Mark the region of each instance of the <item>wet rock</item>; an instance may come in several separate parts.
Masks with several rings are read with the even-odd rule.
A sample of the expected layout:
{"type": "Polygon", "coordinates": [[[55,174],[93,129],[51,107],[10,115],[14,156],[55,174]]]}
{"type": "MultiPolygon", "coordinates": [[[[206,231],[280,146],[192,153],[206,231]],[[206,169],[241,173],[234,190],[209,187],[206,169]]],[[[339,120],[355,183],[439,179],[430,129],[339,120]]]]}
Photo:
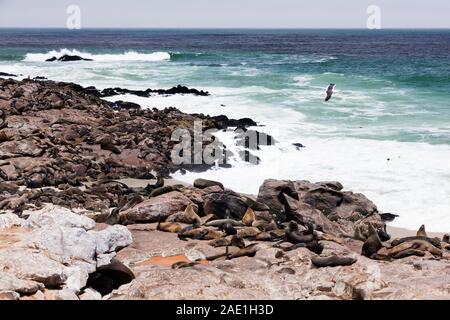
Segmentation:
{"type": "Polygon", "coordinates": [[[58,61],[62,62],[81,61],[94,61],[91,59],[83,58],[79,56],[75,55],[64,55],[58,58],[54,57],[47,59],[46,58],[46,62],[51,62],[58,61]]]}

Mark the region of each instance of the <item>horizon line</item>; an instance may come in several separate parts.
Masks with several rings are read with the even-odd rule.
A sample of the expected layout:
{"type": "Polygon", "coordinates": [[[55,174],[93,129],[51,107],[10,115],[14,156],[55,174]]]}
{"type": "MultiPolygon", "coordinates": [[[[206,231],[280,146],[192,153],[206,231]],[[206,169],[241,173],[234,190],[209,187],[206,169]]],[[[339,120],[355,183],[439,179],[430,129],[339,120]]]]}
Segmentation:
{"type": "Polygon", "coordinates": [[[0,29],[17,29],[30,30],[43,29],[64,30],[71,31],[94,30],[365,30],[372,31],[395,30],[450,30],[450,27],[386,27],[378,29],[371,29],[363,27],[84,27],[80,29],[69,29],[65,27],[24,27],[6,26],[4,27],[0,27],[0,29]]]}

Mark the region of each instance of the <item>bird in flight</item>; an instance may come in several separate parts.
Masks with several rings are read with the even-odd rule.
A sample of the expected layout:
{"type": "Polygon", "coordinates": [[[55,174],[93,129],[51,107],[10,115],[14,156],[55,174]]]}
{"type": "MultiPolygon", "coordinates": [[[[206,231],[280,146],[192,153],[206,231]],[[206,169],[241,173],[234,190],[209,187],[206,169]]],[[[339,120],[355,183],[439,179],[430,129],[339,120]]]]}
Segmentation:
{"type": "Polygon", "coordinates": [[[325,101],[329,101],[331,98],[334,92],[335,84],[332,83],[328,86],[327,91],[327,96],[325,100],[325,101]]]}

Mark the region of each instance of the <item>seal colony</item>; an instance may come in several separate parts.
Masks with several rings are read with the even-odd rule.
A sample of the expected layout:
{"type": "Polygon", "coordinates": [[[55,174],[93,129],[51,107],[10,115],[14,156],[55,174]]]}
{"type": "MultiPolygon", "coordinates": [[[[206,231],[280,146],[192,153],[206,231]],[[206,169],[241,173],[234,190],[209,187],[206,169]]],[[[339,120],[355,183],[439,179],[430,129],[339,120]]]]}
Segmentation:
{"type": "MultiPolygon", "coordinates": [[[[173,129],[181,127],[190,128],[194,120],[202,120],[206,128],[231,129],[236,127],[247,128],[257,124],[251,119],[229,119],[224,116],[189,115],[172,108],[161,110],[142,110],[139,105],[117,102],[113,105],[101,99],[95,90],[73,84],[44,81],[0,79],[0,238],[9,244],[17,234],[28,233],[28,224],[53,213],[73,227],[75,219],[86,219],[84,230],[101,237],[92,231],[95,224],[102,228],[120,227],[121,235],[127,239],[111,248],[98,249],[102,256],[95,257],[89,254],[90,267],[83,270],[85,279],[74,286],[72,276],[60,277],[57,283],[47,282],[32,272],[16,272],[6,258],[12,245],[0,246],[0,269],[18,281],[33,281],[33,290],[0,282],[0,297],[19,299],[50,299],[55,297],[120,299],[141,298],[271,298],[266,292],[276,286],[285,298],[307,298],[313,296],[344,299],[389,297],[389,289],[405,283],[423,268],[427,270],[423,283],[413,277],[415,283],[429,289],[430,283],[438,287],[432,293],[449,299],[448,283],[438,285],[428,278],[436,270],[448,273],[450,248],[448,234],[442,239],[429,237],[423,225],[415,236],[392,239],[386,231],[386,222],[395,218],[395,214],[383,213],[364,195],[348,191],[337,181],[316,182],[267,179],[261,186],[257,195],[241,194],[227,188],[221,182],[199,179],[191,185],[170,183],[169,174],[177,170],[208,170],[209,165],[187,166],[172,164],[169,151],[175,143],[169,139],[173,129]],[[170,266],[156,266],[145,262],[162,250],[178,250],[190,260],[177,262],[170,266]],[[406,276],[371,280],[367,274],[374,265],[387,273],[405,269],[406,276]],[[289,281],[296,290],[277,286],[278,281],[289,281]],[[195,288],[190,296],[184,296],[180,286],[195,288]],[[173,289],[164,291],[153,289],[166,284],[173,289]],[[254,287],[261,288],[260,296],[251,296],[254,287]],[[140,181],[140,186],[132,186],[125,179],[140,181]],[[168,280],[163,283],[153,283],[162,277],[168,280]],[[361,287],[369,281],[373,285],[361,287]]],[[[53,248],[45,234],[36,229],[33,236],[40,249],[53,248]]],[[[107,241],[118,241],[110,228],[107,241]]],[[[70,258],[74,265],[79,257],[74,253],[70,258]]],[[[405,289],[404,298],[415,289],[405,289]]],[[[30,250],[19,245],[16,250],[30,250]]],[[[60,251],[54,251],[53,255],[60,257],[60,251]]]]}

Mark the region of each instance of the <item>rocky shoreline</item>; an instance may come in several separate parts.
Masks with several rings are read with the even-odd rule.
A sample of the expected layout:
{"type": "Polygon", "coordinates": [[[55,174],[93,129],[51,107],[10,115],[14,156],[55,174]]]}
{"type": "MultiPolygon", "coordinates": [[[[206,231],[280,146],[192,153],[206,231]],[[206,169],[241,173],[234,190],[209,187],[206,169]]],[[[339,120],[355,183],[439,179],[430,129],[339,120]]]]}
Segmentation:
{"type": "MultiPolygon", "coordinates": [[[[208,170],[212,165],[174,165],[169,152],[175,145],[170,136],[177,127],[191,130],[194,121],[202,121],[205,130],[211,128],[222,130],[253,127],[257,124],[251,119],[229,119],[224,116],[188,115],[174,108],[144,110],[137,105],[119,101],[111,104],[100,98],[109,94],[160,94],[154,91],[133,92],[118,88],[106,92],[73,84],[45,81],[0,79],[0,299],[244,299],[450,299],[450,247],[448,235],[441,239],[429,237],[424,227],[414,236],[392,239],[387,232],[385,217],[365,195],[345,191],[340,182],[324,182],[265,180],[257,195],[241,194],[228,189],[219,182],[198,179],[192,186],[166,180],[176,170],[208,170]],[[143,184],[132,185],[123,179],[133,179],[143,184]]],[[[197,94],[182,87],[183,94],[197,94]]]]}

